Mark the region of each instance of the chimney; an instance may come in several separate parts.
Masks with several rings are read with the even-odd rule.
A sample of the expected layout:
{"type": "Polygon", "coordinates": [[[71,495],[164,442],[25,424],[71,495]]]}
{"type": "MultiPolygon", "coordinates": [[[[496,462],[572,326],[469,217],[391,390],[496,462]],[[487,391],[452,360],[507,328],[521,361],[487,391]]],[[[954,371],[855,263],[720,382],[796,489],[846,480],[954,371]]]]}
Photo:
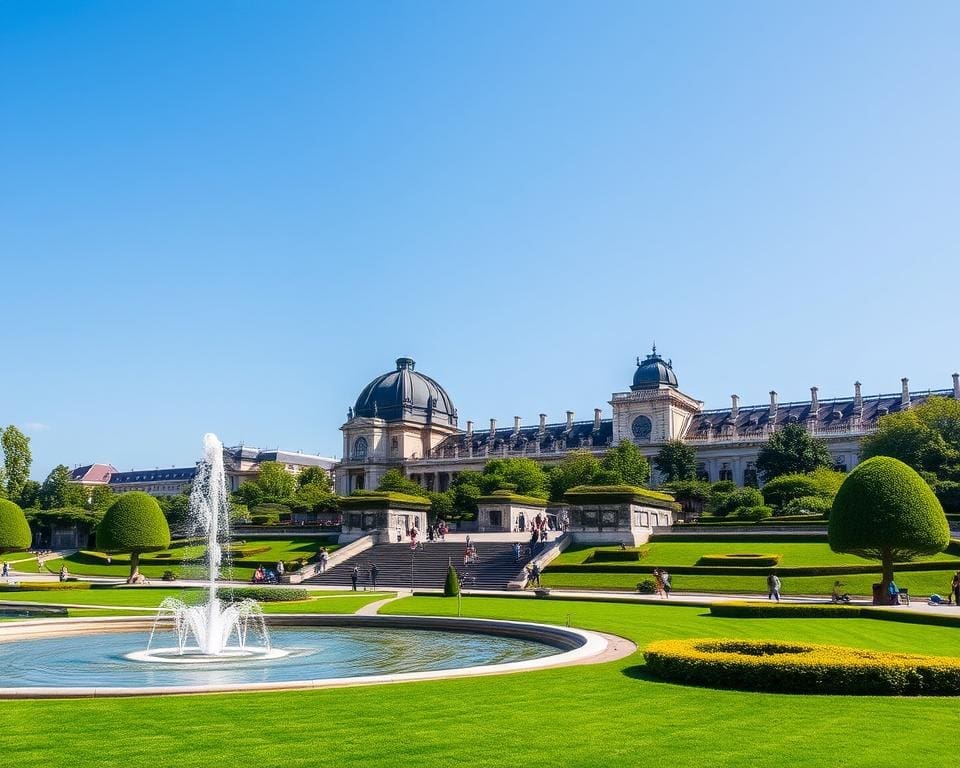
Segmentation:
{"type": "Polygon", "coordinates": [[[960,373],[952,373],[953,387],[953,394],[954,398],[960,400],[960,373]]]}
{"type": "Polygon", "coordinates": [[[901,379],[902,386],[901,399],[901,409],[908,409],[910,406],[910,401],[909,382],[908,378],[905,377],[901,379]]]}
{"type": "Polygon", "coordinates": [[[594,408],[594,431],[599,431],[601,427],[601,420],[602,410],[599,408],[594,408]]]}
{"type": "Polygon", "coordinates": [[[544,434],[546,430],[545,431],[546,425],[546,414],[540,412],[539,417],[539,430],[540,434],[544,434]]]}
{"type": "Polygon", "coordinates": [[[514,416],[514,423],[513,434],[514,436],[519,435],[521,428],[521,416],[514,416]]]}
{"type": "Polygon", "coordinates": [[[818,396],[818,387],[814,386],[810,388],[811,396],[811,402],[810,417],[815,419],[818,414],[819,405],[818,396]]]}
{"type": "Polygon", "coordinates": [[[472,438],[473,432],[473,421],[469,419],[466,423],[466,434],[468,438],[472,438]]]}
{"type": "Polygon", "coordinates": [[[854,407],[858,410],[862,410],[863,404],[861,389],[861,382],[855,380],[854,387],[855,391],[854,396],[854,407]]]}
{"type": "Polygon", "coordinates": [[[568,432],[572,431],[574,418],[574,411],[568,410],[566,413],[567,420],[566,421],[566,431],[568,432]]]}
{"type": "Polygon", "coordinates": [[[495,435],[497,426],[497,422],[495,418],[490,418],[490,437],[492,440],[495,435]]]}
{"type": "Polygon", "coordinates": [[[771,420],[775,418],[778,408],[777,391],[770,391],[770,396],[769,415],[771,420]]]}
{"type": "Polygon", "coordinates": [[[738,417],[739,413],[739,397],[736,393],[731,396],[731,419],[735,421],[738,417]]]}

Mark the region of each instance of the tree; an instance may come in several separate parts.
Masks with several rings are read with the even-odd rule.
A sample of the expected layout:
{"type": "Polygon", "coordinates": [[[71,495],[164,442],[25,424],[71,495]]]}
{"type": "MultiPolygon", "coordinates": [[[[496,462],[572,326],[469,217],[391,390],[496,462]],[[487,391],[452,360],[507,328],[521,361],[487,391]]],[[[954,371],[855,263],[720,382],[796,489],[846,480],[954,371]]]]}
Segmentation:
{"type": "Polygon", "coordinates": [[[549,499],[553,501],[562,501],[567,490],[576,486],[593,484],[595,478],[601,469],[601,464],[598,458],[588,451],[572,451],[558,464],[548,470],[548,480],[550,491],[549,499]]]}
{"type": "Polygon", "coordinates": [[[264,495],[263,491],[258,483],[254,481],[243,481],[233,495],[242,503],[250,507],[254,507],[260,504],[264,499],[264,495]]]}
{"type": "Polygon", "coordinates": [[[658,473],[665,478],[667,482],[696,479],[696,449],[679,439],[665,442],[654,459],[654,465],[658,473]]]}
{"type": "Polygon", "coordinates": [[[40,494],[41,486],[39,482],[32,480],[27,480],[22,489],[18,503],[21,508],[26,509],[38,507],[40,502],[40,494]]]}
{"type": "Polygon", "coordinates": [[[23,511],[16,503],[5,499],[0,499],[0,553],[5,552],[25,550],[29,549],[32,541],[32,536],[30,528],[23,511]]]}
{"type": "Polygon", "coordinates": [[[21,495],[24,485],[29,478],[32,457],[29,445],[29,439],[13,425],[9,425],[2,433],[0,437],[4,453],[5,487],[7,497],[11,499],[19,499],[21,495]]]}
{"type": "Polygon", "coordinates": [[[388,491],[406,494],[416,496],[424,496],[426,491],[417,483],[404,476],[401,470],[397,468],[392,468],[383,475],[377,490],[382,491],[388,491]]]}
{"type": "Polygon", "coordinates": [[[944,397],[932,397],[915,408],[883,416],[879,420],[876,432],[861,441],[862,457],[887,456],[899,459],[919,472],[933,472],[940,479],[960,480],[960,401],[944,397]]]}
{"type": "Polygon", "coordinates": [[[700,515],[711,496],[711,485],[708,481],[694,480],[679,480],[664,484],[660,489],[673,495],[676,501],[682,505],[685,515],[700,515]]]}
{"type": "Polygon", "coordinates": [[[533,460],[526,458],[507,458],[488,461],[482,473],[485,477],[483,491],[488,493],[506,486],[514,486],[517,493],[544,499],[548,498],[549,494],[548,477],[542,466],[533,460]]]}
{"type": "Polygon", "coordinates": [[[803,426],[796,424],[788,424],[771,435],[764,447],[760,449],[756,463],[756,468],[765,482],[784,474],[793,473],[809,473],[820,467],[831,466],[832,459],[825,443],[812,437],[803,426]]]}
{"type": "Polygon", "coordinates": [[[449,597],[459,595],[460,589],[459,579],[456,571],[452,563],[448,568],[444,589],[444,595],[449,597]]]}
{"type": "Polygon", "coordinates": [[[302,487],[310,485],[320,487],[329,492],[332,492],[332,485],[329,473],[321,467],[312,466],[303,469],[296,477],[298,487],[302,487]]]}
{"type": "Polygon", "coordinates": [[[68,506],[70,502],[71,491],[70,472],[65,465],[59,464],[49,474],[41,487],[40,494],[40,503],[43,510],[68,506]]]}
{"type": "Polygon", "coordinates": [[[336,508],[336,496],[327,488],[317,483],[308,483],[298,488],[295,494],[287,503],[292,509],[315,512],[328,510],[336,508]]]}
{"type": "Polygon", "coordinates": [[[603,479],[603,484],[616,484],[621,483],[641,487],[645,486],[650,478],[650,464],[639,448],[632,442],[628,440],[623,440],[605,455],[601,463],[602,468],[619,476],[619,480],[613,477],[603,479]]]}
{"type": "Polygon", "coordinates": [[[893,564],[927,554],[934,554],[943,550],[950,542],[950,532],[942,507],[933,492],[916,471],[904,463],[891,457],[877,456],[862,462],[847,477],[835,497],[828,525],[829,544],[834,551],[852,553],[868,559],[880,560],[882,565],[882,588],[885,595],[893,576],[893,564]]]}
{"type": "Polygon", "coordinates": [[[265,461],[260,464],[260,470],[256,482],[263,494],[263,501],[276,502],[292,495],[297,485],[297,479],[287,471],[282,463],[273,461],[265,461]]]}
{"type": "Polygon", "coordinates": [[[754,508],[763,506],[763,497],[757,489],[749,487],[744,487],[727,492],[713,493],[707,509],[715,516],[724,517],[731,515],[737,516],[742,508],[754,508]]]}
{"type": "Polygon", "coordinates": [[[97,545],[100,551],[130,553],[130,581],[138,572],[140,554],[165,549],[170,546],[170,532],[168,524],[156,499],[144,492],[135,491],[121,494],[107,511],[97,530],[97,545]]]}
{"type": "Polygon", "coordinates": [[[454,510],[465,516],[474,517],[478,512],[477,501],[484,493],[481,487],[484,481],[482,473],[474,471],[464,471],[454,480],[451,486],[454,510]]]}
{"type": "Polygon", "coordinates": [[[181,493],[171,496],[159,497],[157,500],[170,528],[177,530],[183,531],[188,529],[189,515],[189,495],[181,493]]]}
{"type": "Polygon", "coordinates": [[[428,495],[431,501],[431,513],[434,519],[449,519],[453,516],[454,510],[454,494],[452,490],[442,492],[429,492],[428,495]]]}

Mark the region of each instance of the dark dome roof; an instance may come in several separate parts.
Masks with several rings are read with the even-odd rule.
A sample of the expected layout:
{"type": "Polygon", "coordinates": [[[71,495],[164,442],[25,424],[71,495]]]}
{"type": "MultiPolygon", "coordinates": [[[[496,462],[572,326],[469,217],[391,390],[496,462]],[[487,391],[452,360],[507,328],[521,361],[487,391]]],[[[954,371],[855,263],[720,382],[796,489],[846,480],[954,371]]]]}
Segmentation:
{"type": "Polygon", "coordinates": [[[652,353],[641,362],[638,357],[637,362],[638,367],[634,375],[632,390],[655,389],[663,385],[674,387],[678,386],[677,378],[672,368],[672,361],[665,361],[657,354],[655,344],[652,353]]]}
{"type": "Polygon", "coordinates": [[[457,413],[447,392],[433,379],[415,371],[415,361],[405,356],[396,360],[396,369],[377,377],[367,385],[359,395],[354,408],[354,417],[376,417],[392,422],[404,420],[456,426],[457,413]]]}

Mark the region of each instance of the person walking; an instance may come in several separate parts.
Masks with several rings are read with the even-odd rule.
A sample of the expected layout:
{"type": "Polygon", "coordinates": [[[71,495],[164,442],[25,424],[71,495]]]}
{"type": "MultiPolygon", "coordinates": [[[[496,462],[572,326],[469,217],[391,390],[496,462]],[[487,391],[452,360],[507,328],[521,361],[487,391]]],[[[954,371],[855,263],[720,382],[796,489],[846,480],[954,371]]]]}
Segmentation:
{"type": "Polygon", "coordinates": [[[59,582],[66,582],[69,577],[68,569],[65,563],[61,565],[59,573],[59,582]]]}
{"type": "Polygon", "coordinates": [[[329,554],[325,546],[320,551],[319,557],[320,567],[320,574],[325,573],[329,559],[329,554]]]}
{"type": "Polygon", "coordinates": [[[2,568],[2,577],[5,578],[9,576],[9,565],[7,561],[3,561],[2,568]]]}
{"type": "Polygon", "coordinates": [[[662,581],[665,598],[669,599],[672,587],[671,582],[671,578],[669,574],[665,569],[661,569],[660,572],[661,581],[662,581]]]}
{"type": "Polygon", "coordinates": [[[283,560],[278,560],[276,567],[276,572],[279,577],[283,577],[285,570],[285,566],[283,560]]]}
{"type": "Polygon", "coordinates": [[[655,585],[655,594],[662,599],[666,597],[663,579],[659,567],[653,570],[653,574],[655,585]]]}
{"type": "Polygon", "coordinates": [[[780,600],[781,581],[773,571],[767,576],[768,596],[768,600],[774,598],[779,604],[780,600]]]}
{"type": "Polygon", "coordinates": [[[377,580],[379,572],[378,566],[374,563],[371,563],[369,570],[369,574],[371,583],[373,589],[376,590],[377,586],[377,580]]]}
{"type": "Polygon", "coordinates": [[[541,587],[541,580],[540,582],[541,570],[539,564],[535,561],[531,564],[530,571],[530,584],[537,587],[541,587]]]}
{"type": "Polygon", "coordinates": [[[351,572],[351,576],[350,576],[352,584],[352,590],[357,592],[357,587],[359,576],[359,568],[355,565],[351,572]]]}
{"type": "Polygon", "coordinates": [[[957,571],[953,577],[951,585],[951,590],[953,594],[953,601],[955,605],[960,605],[960,571],[957,571]]]}

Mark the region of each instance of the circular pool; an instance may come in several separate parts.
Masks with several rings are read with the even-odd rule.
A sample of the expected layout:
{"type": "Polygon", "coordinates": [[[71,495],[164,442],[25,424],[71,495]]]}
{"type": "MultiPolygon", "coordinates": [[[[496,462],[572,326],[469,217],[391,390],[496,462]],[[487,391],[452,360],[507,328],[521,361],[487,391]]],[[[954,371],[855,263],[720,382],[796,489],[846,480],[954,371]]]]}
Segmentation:
{"type": "Polygon", "coordinates": [[[284,652],[282,656],[206,662],[200,665],[160,664],[138,659],[137,651],[146,648],[152,621],[142,618],[56,619],[0,624],[0,669],[4,669],[0,697],[101,696],[207,692],[239,690],[328,687],[516,671],[577,662],[603,654],[608,648],[607,637],[579,630],[530,623],[432,617],[352,616],[275,616],[270,619],[271,646],[284,652]]]}

